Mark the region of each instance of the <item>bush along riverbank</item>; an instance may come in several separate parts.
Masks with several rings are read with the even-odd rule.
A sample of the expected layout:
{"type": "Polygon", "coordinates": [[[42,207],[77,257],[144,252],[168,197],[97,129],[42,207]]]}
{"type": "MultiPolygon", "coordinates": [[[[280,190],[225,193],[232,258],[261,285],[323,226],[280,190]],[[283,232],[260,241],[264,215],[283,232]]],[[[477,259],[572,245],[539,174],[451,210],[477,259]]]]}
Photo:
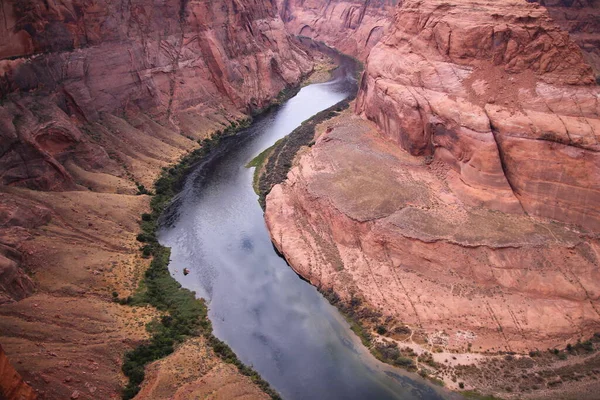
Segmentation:
{"type": "Polygon", "coordinates": [[[212,334],[212,325],[207,315],[208,310],[203,299],[196,299],[195,293],[183,288],[170,274],[168,268],[171,249],[161,246],[155,235],[161,222],[170,220],[168,207],[182,188],[188,174],[198,165],[209,158],[219,147],[220,141],[251,125],[252,118],[279,106],[298,93],[304,80],[309,77],[310,73],[300,79],[300,83],[283,89],[266,107],[259,109],[248,108],[249,118],[233,122],[225,130],[216,132],[209,138],[199,141],[201,147],[191,152],[172,168],[164,169],[154,184],[154,194],[142,186],[137,193],[151,195],[151,212],[141,215],[141,232],[136,239],[142,243],[141,251],[144,257],[153,259],[135,294],[124,299],[113,293],[114,299],[122,304],[139,305],[149,304],[166,314],[161,319],[148,325],[147,329],[151,335],[150,339],[125,355],[122,371],[129,380],[122,394],[123,399],[131,399],[139,392],[145,377],[145,366],[174,352],[176,346],[191,336],[204,336],[216,355],[224,361],[235,365],[241,374],[247,376],[268,395],[273,399],[280,399],[279,394],[255,371],[242,363],[228,345],[221,341],[212,334]]]}
{"type": "Polygon", "coordinates": [[[217,148],[221,140],[250,125],[250,118],[232,123],[225,131],[215,133],[211,138],[201,141],[201,147],[191,152],[176,165],[168,169],[164,169],[154,185],[154,193],[150,202],[151,212],[141,215],[141,232],[136,239],[143,244],[141,248],[143,256],[152,260],[135,294],[125,299],[120,299],[115,295],[115,301],[133,306],[149,304],[165,314],[159,319],[148,324],[147,328],[151,336],[150,340],[125,354],[122,370],[129,381],[122,393],[123,399],[131,399],[140,391],[140,387],[145,377],[145,366],[174,352],[177,345],[192,336],[203,336],[220,359],[237,367],[240,373],[248,377],[267,394],[274,399],[280,399],[279,395],[257,372],[243,364],[226,344],[212,334],[212,325],[208,317],[207,307],[203,299],[197,299],[194,293],[182,287],[170,274],[168,269],[170,254],[170,249],[160,244],[157,239],[156,234],[161,216],[174,197],[181,189],[185,179],[194,166],[207,159],[217,148]]]}
{"type": "Polygon", "coordinates": [[[341,112],[348,108],[355,95],[353,95],[316,114],[311,118],[305,121],[291,133],[278,141],[271,147],[261,153],[246,165],[249,167],[255,167],[254,186],[255,190],[259,197],[259,202],[264,211],[266,197],[273,187],[285,180],[295,157],[299,150],[304,146],[312,146],[314,142],[315,130],[316,126],[323,122],[336,116],[341,112]]]}
{"type": "MultiPolygon", "coordinates": [[[[259,197],[259,203],[264,210],[266,197],[273,187],[285,180],[297,153],[304,146],[312,146],[314,143],[315,129],[317,125],[336,116],[341,112],[349,108],[350,104],[356,97],[360,83],[358,81],[351,90],[351,95],[332,106],[316,114],[304,122],[291,133],[278,141],[271,147],[265,150],[247,164],[247,167],[255,167],[253,185],[255,191],[259,197]]],[[[307,46],[322,52],[333,59],[337,59],[339,64],[342,57],[354,63],[355,78],[359,81],[364,67],[361,62],[334,49],[321,42],[316,42],[311,39],[299,36],[298,38],[307,46]]]]}

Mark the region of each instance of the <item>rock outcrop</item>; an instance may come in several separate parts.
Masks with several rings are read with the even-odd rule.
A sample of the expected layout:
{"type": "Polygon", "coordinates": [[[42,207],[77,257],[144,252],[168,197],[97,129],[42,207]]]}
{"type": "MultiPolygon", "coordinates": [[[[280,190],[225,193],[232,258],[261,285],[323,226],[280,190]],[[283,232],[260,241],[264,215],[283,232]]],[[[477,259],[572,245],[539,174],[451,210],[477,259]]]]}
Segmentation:
{"type": "Polygon", "coordinates": [[[352,116],[349,112],[321,126],[315,146],[299,155],[285,183],[274,187],[266,202],[266,220],[275,244],[298,273],[325,291],[332,290],[351,306],[356,298],[390,332],[406,323],[413,333],[406,345],[449,351],[525,352],[563,346],[588,338],[600,330],[600,265],[598,259],[600,224],[599,157],[600,111],[594,69],[574,39],[552,19],[546,6],[523,0],[484,1],[405,0],[398,6],[390,33],[371,49],[352,116]]]}
{"type": "MultiPolygon", "coordinates": [[[[224,0],[219,2],[170,0],[159,2],[136,0],[126,2],[65,0],[51,1],[8,1],[0,3],[0,304],[0,341],[17,369],[45,398],[117,398],[123,379],[120,371],[123,353],[148,337],[143,327],[154,315],[150,310],[141,315],[113,302],[113,291],[126,298],[135,288],[148,262],[139,256],[139,243],[135,241],[140,213],[147,211],[149,197],[143,195],[161,171],[214,132],[230,128],[234,122],[264,108],[282,90],[296,83],[313,68],[311,56],[286,32],[273,1],[224,0]]],[[[239,380],[241,390],[255,393],[257,388],[233,371],[226,370],[228,379],[239,380]]]]}
{"type": "Polygon", "coordinates": [[[594,230],[600,229],[600,196],[593,175],[598,169],[598,133],[600,129],[598,98],[600,91],[596,85],[593,70],[586,62],[578,46],[550,18],[546,9],[537,4],[517,0],[497,2],[475,1],[454,4],[440,1],[415,2],[405,1],[395,20],[393,32],[371,51],[357,104],[357,112],[375,121],[383,133],[413,155],[431,156],[451,166],[456,173],[454,185],[462,192],[461,199],[466,202],[508,212],[534,215],[582,225],[594,230]]]}
{"type": "Polygon", "coordinates": [[[388,32],[397,0],[335,0],[331,1],[309,0],[278,0],[280,14],[288,30],[292,34],[310,37],[318,41],[322,41],[344,53],[354,56],[361,60],[365,59],[375,44],[388,32]]]}
{"type": "Polygon", "coordinates": [[[275,186],[267,197],[266,218],[275,244],[297,272],[316,286],[325,289],[332,288],[345,299],[354,296],[362,299],[374,310],[432,336],[445,331],[444,345],[449,349],[464,349],[469,342],[475,349],[485,351],[524,351],[561,345],[582,336],[591,336],[600,326],[600,309],[597,253],[600,242],[571,226],[464,204],[448,182],[449,167],[441,162],[425,163],[422,158],[410,155],[378,136],[374,125],[351,115],[343,115],[321,126],[322,135],[310,151],[301,156],[284,184],[275,186]],[[471,332],[472,336],[467,342],[459,332],[471,332]]]}
{"type": "Polygon", "coordinates": [[[600,76],[600,8],[596,0],[579,0],[575,1],[555,0],[539,0],[538,2],[547,8],[549,14],[558,25],[564,30],[569,32],[571,37],[578,45],[581,49],[587,62],[593,67],[597,78],[600,76]]]}
{"type": "Polygon", "coordinates": [[[37,399],[37,395],[30,386],[25,383],[22,378],[11,365],[1,346],[0,347],[0,397],[3,399],[26,400],[32,400],[37,399]]]}
{"type": "Polygon", "coordinates": [[[142,1],[125,3],[99,2],[92,4],[75,1],[65,1],[50,5],[38,1],[4,2],[2,9],[4,14],[0,47],[2,94],[11,100],[1,108],[3,152],[0,161],[3,184],[45,190],[74,189],[73,179],[64,167],[64,160],[77,155],[76,164],[87,170],[93,162],[95,168],[114,168],[105,151],[89,143],[91,138],[79,131],[72,119],[94,124],[101,120],[105,113],[120,113],[126,109],[140,110],[187,136],[198,139],[205,129],[207,115],[216,114],[217,123],[243,112],[261,109],[280,91],[300,78],[311,67],[306,55],[286,34],[272,3],[176,1],[172,0],[159,5],[142,1]],[[32,91],[36,96],[23,95],[32,91]]]}

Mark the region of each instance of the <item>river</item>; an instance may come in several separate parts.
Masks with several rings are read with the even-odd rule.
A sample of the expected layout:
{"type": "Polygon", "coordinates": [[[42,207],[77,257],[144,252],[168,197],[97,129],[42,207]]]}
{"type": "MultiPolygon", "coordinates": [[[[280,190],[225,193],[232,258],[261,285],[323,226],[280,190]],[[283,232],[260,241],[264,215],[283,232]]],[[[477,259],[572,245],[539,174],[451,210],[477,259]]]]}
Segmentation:
{"type": "Polygon", "coordinates": [[[286,399],[442,399],[450,395],[417,376],[391,367],[376,360],[361,343],[339,312],[312,286],[298,277],[273,248],[252,183],[253,169],[244,167],[251,159],[299,126],[302,121],[342,100],[356,90],[355,65],[349,60],[341,57],[341,63],[331,82],[306,86],[294,97],[281,106],[259,117],[249,128],[222,142],[216,155],[190,173],[177,199],[170,223],[159,231],[160,243],[172,249],[169,269],[174,277],[184,286],[206,300],[215,335],[227,343],[244,363],[253,367],[286,399]],[[183,268],[189,268],[191,274],[183,276],[183,268]]]}

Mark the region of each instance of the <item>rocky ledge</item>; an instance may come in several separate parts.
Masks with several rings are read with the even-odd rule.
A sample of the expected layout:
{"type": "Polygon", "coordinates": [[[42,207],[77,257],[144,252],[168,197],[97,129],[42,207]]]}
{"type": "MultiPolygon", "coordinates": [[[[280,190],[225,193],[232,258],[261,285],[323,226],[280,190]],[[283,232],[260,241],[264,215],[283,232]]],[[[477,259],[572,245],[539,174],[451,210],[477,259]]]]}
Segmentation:
{"type": "MultiPolygon", "coordinates": [[[[300,152],[286,182],[273,188],[266,201],[266,218],[274,243],[298,273],[325,292],[334,292],[345,306],[360,305],[362,318],[375,338],[397,341],[419,354],[432,351],[434,360],[444,365],[471,364],[506,353],[533,354],[556,348],[557,356],[570,343],[584,342],[600,330],[599,240],[600,225],[599,156],[600,111],[594,69],[568,32],[561,28],[543,5],[522,0],[480,1],[405,0],[397,9],[390,31],[370,52],[353,114],[349,112],[319,127],[315,146],[300,152]]],[[[529,373],[544,375],[537,364],[520,377],[490,373],[481,381],[472,374],[462,387],[482,389],[508,397],[521,384],[518,396],[534,397],[560,386],[553,371],[538,382],[526,383],[529,373]]],[[[599,361],[590,343],[591,353],[564,363],[596,367],[599,361]]],[[[438,378],[459,389],[455,373],[440,367],[438,378]]],[[[576,391],[580,397],[594,392],[592,373],[576,391]]]]}

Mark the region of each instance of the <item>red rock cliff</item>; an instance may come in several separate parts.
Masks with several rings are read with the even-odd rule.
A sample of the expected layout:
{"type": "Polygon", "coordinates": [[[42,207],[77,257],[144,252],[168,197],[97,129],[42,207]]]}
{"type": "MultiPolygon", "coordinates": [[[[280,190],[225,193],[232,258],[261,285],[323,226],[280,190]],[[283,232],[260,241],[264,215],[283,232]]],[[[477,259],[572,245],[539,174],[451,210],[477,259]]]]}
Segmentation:
{"type": "MultiPolygon", "coordinates": [[[[198,141],[267,105],[283,89],[296,82],[313,67],[311,58],[286,32],[273,2],[240,0],[97,1],[61,0],[57,1],[17,0],[0,3],[0,226],[0,340],[11,360],[45,398],[117,398],[122,382],[120,368],[123,353],[147,336],[143,326],[153,312],[137,309],[138,315],[112,301],[112,291],[126,297],[136,286],[148,262],[139,256],[139,244],[135,241],[140,213],[147,211],[148,196],[135,196],[140,184],[150,189],[160,170],[198,146],[198,141]]],[[[191,367],[198,378],[199,368],[191,367]]]]}
{"type": "Polygon", "coordinates": [[[597,0],[579,0],[575,1],[563,0],[540,0],[539,3],[547,8],[549,14],[558,25],[564,30],[569,32],[572,39],[578,44],[582,51],[586,60],[594,69],[596,76],[600,75],[600,6],[597,0]]]}
{"type": "Polygon", "coordinates": [[[335,0],[331,1],[313,0],[278,0],[281,15],[289,32],[296,35],[307,36],[319,41],[323,41],[327,44],[343,52],[364,60],[374,45],[387,33],[397,0],[335,0]]]}
{"type": "Polygon", "coordinates": [[[596,85],[593,70],[567,32],[561,30],[550,17],[547,10],[537,4],[519,0],[497,2],[475,1],[455,3],[405,1],[395,18],[393,32],[371,51],[356,110],[376,122],[384,134],[414,155],[429,155],[450,165],[457,173],[461,182],[467,185],[462,196],[464,201],[506,211],[535,215],[583,225],[595,230],[600,229],[600,189],[592,178],[598,171],[598,137],[600,126],[598,102],[599,89],[596,85]]]}
{"type": "MultiPolygon", "coordinates": [[[[445,366],[435,372],[451,387],[457,388],[455,370],[444,368],[449,364],[477,362],[484,357],[470,350],[528,352],[585,340],[600,330],[599,230],[600,222],[599,94],[594,71],[580,47],[544,6],[523,0],[479,1],[406,0],[399,5],[389,34],[373,47],[368,57],[356,103],[356,116],[348,112],[320,126],[315,145],[299,155],[285,182],[274,187],[266,200],[266,219],[274,243],[298,273],[322,289],[335,291],[348,304],[361,298],[367,326],[385,325],[389,337],[420,352],[439,347],[433,358],[445,366]],[[451,354],[456,351],[472,353],[463,357],[451,354]]],[[[469,377],[466,385],[511,398],[537,398],[540,392],[509,394],[516,387],[532,387],[527,374],[495,374],[493,367],[480,378],[469,377]]],[[[592,398],[598,387],[592,377],[576,389],[575,398],[592,398]]],[[[544,389],[554,387],[555,371],[534,384],[544,389]]]]}
{"type": "Polygon", "coordinates": [[[24,382],[21,376],[17,373],[8,360],[1,346],[0,347],[0,398],[4,399],[25,400],[32,400],[37,399],[37,396],[31,387],[24,382]]]}
{"type": "Polygon", "coordinates": [[[2,183],[46,190],[73,188],[73,181],[62,165],[66,148],[78,148],[80,166],[88,170],[95,161],[102,166],[111,164],[104,153],[73,125],[72,118],[91,123],[97,122],[103,113],[114,113],[129,108],[141,110],[150,116],[171,123],[184,134],[196,138],[202,129],[194,118],[211,110],[225,115],[264,107],[273,96],[288,85],[297,81],[310,67],[307,57],[285,33],[272,3],[178,1],[173,0],[156,5],[143,0],[124,3],[63,1],[51,4],[36,1],[3,2],[2,37],[0,44],[2,95],[12,99],[0,109],[4,150],[0,159],[2,183]],[[24,172],[21,154],[28,161],[28,171],[24,172]],[[31,91],[37,96],[22,96],[31,91]]]}

